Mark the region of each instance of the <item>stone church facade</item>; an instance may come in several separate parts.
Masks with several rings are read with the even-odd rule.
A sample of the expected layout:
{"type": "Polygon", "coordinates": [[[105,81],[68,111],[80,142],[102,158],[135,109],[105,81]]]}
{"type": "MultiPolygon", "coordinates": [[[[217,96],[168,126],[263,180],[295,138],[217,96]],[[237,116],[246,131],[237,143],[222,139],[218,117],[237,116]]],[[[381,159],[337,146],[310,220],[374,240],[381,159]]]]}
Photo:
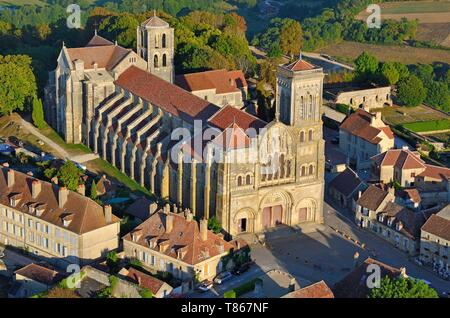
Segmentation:
{"type": "Polygon", "coordinates": [[[226,232],[232,236],[242,233],[258,233],[283,223],[292,226],[306,222],[323,223],[324,169],[324,146],[320,108],[322,103],[323,70],[301,59],[291,64],[279,66],[277,73],[276,120],[268,123],[232,106],[219,107],[173,84],[173,28],[155,15],[138,27],[138,53],[121,47],[97,35],[83,48],[62,48],[56,70],[51,73],[46,92],[45,112],[47,121],[70,143],[84,143],[95,152],[165,201],[190,210],[202,218],[217,217],[226,232]]]}

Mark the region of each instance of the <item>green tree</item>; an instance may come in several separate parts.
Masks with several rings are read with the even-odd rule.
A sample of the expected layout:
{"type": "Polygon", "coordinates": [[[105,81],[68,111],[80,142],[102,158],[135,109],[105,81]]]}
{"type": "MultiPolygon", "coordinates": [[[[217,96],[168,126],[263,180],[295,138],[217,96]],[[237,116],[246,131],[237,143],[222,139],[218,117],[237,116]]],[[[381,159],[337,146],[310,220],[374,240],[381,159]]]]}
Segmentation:
{"type": "Polygon", "coordinates": [[[385,276],[381,281],[380,287],[372,289],[368,297],[371,298],[438,298],[437,292],[432,288],[422,281],[418,280],[418,281],[407,278],[399,277],[392,280],[389,276],[385,276]]]}
{"type": "Polygon", "coordinates": [[[91,185],[90,192],[90,198],[95,201],[97,198],[98,197],[97,188],[95,181],[96,180],[93,180],[91,185]]]}
{"type": "Polygon", "coordinates": [[[399,80],[402,79],[407,78],[410,74],[408,67],[404,64],[399,62],[393,62],[393,64],[397,71],[399,75],[399,80]]]}
{"type": "Polygon", "coordinates": [[[425,99],[427,95],[426,89],[421,81],[418,77],[414,75],[410,75],[410,76],[399,81],[397,85],[398,92],[397,97],[400,103],[407,106],[417,106],[421,104],[425,99]]]}
{"type": "Polygon", "coordinates": [[[153,298],[153,293],[147,288],[143,288],[139,291],[139,295],[143,298],[153,298]]]}
{"type": "Polygon", "coordinates": [[[398,81],[400,79],[400,75],[396,67],[393,62],[387,62],[382,64],[380,72],[383,80],[386,84],[391,85],[395,85],[398,81]]]}
{"type": "Polygon", "coordinates": [[[292,57],[295,55],[299,55],[302,44],[302,40],[303,34],[301,26],[299,22],[295,20],[291,19],[285,19],[281,28],[280,35],[280,40],[279,42],[281,50],[286,54],[292,57]]]}
{"type": "Polygon", "coordinates": [[[80,178],[82,175],[82,171],[71,161],[66,161],[64,165],[60,168],[57,174],[58,180],[58,182],[69,189],[69,190],[76,191],[80,183],[80,178]]]}
{"type": "Polygon", "coordinates": [[[450,95],[449,91],[448,86],[445,82],[431,81],[427,87],[427,96],[425,100],[426,103],[437,108],[441,109],[445,111],[450,111],[450,95]]]}
{"type": "Polygon", "coordinates": [[[111,273],[116,271],[118,266],[119,260],[119,258],[116,252],[115,251],[111,251],[107,254],[106,259],[106,263],[111,273]]]}
{"type": "Polygon", "coordinates": [[[24,110],[31,102],[37,92],[36,80],[31,67],[31,59],[29,56],[21,55],[10,55],[4,56],[0,55],[0,114],[10,114],[14,111],[19,110],[24,110]]]}
{"type": "Polygon", "coordinates": [[[41,99],[40,99],[36,97],[33,98],[32,109],[32,119],[34,124],[37,128],[42,129],[46,127],[46,123],[44,119],[44,114],[43,107],[41,99]]]}
{"type": "Polygon", "coordinates": [[[359,80],[369,80],[374,78],[378,70],[379,63],[376,57],[364,51],[355,61],[356,69],[356,75],[359,80]]]}
{"type": "Polygon", "coordinates": [[[216,218],[217,217],[212,217],[208,219],[208,229],[212,231],[216,234],[220,233],[222,229],[221,225],[220,224],[216,218]]]}

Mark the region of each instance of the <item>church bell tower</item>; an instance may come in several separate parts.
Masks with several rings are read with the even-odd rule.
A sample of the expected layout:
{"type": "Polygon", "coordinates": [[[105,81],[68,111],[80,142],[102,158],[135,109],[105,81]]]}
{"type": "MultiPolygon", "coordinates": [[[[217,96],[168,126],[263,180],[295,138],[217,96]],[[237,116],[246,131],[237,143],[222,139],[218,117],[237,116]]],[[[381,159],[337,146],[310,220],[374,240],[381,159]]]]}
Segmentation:
{"type": "Polygon", "coordinates": [[[156,12],[154,12],[153,16],[141,24],[137,29],[137,54],[145,60],[147,61],[147,70],[151,73],[171,83],[174,83],[174,30],[167,22],[156,16],[156,12]]]}

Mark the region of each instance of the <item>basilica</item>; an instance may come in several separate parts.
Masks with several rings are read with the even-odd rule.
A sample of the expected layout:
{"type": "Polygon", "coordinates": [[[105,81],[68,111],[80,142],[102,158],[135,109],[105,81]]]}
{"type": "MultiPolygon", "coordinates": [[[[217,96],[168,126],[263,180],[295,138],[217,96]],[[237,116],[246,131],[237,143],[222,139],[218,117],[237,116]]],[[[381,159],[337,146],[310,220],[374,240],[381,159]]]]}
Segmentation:
{"type": "MultiPolygon", "coordinates": [[[[176,205],[182,209],[189,209],[200,218],[216,217],[230,237],[245,233],[259,233],[282,224],[293,226],[307,222],[319,224],[323,222],[324,172],[324,142],[322,135],[321,107],[324,74],[322,69],[307,62],[301,58],[292,63],[279,66],[277,70],[276,105],[276,119],[269,124],[233,105],[215,104],[211,98],[201,98],[201,84],[195,94],[176,84],[174,68],[174,29],[155,14],[137,28],[137,52],[122,47],[96,34],[85,47],[71,48],[63,46],[46,88],[45,111],[46,120],[69,143],[83,143],[162,200],[176,205]]],[[[231,74],[224,82],[239,88],[231,74]]]]}

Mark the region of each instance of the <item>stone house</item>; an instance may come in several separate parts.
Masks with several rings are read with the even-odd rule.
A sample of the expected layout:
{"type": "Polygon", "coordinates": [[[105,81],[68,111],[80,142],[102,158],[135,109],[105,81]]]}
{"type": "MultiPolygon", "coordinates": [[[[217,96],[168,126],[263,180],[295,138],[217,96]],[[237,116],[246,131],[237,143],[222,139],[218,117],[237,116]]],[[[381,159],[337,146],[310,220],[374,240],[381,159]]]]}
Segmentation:
{"type": "Polygon", "coordinates": [[[381,120],[381,113],[372,114],[360,109],[358,109],[343,121],[339,128],[339,149],[350,158],[350,164],[354,163],[358,169],[365,169],[370,168],[371,164],[370,158],[376,155],[384,152],[394,147],[394,135],[391,129],[381,120]]]}
{"type": "MultiPolygon", "coordinates": [[[[50,183],[39,180],[28,175],[8,168],[1,168],[0,173],[0,240],[2,244],[24,249],[59,267],[65,268],[69,263],[85,264],[104,257],[109,251],[117,249],[119,244],[120,220],[112,214],[111,206],[107,205],[103,207],[84,195],[50,183]]],[[[83,192],[84,187],[80,187],[79,191],[83,192]]]]}
{"type": "Polygon", "coordinates": [[[173,289],[170,285],[154,277],[136,269],[132,267],[128,268],[123,268],[118,272],[119,276],[124,278],[124,279],[128,280],[142,288],[149,290],[152,294],[154,298],[164,298],[169,297],[173,289]]]}
{"type": "Polygon", "coordinates": [[[360,179],[356,172],[354,172],[349,166],[347,169],[338,175],[330,182],[328,187],[328,191],[331,197],[343,207],[347,207],[353,210],[354,208],[354,197],[361,191],[365,190],[366,186],[364,182],[360,179]]]}
{"type": "Polygon", "coordinates": [[[384,209],[388,202],[393,202],[395,198],[395,193],[394,189],[387,186],[383,184],[377,185],[371,185],[363,192],[359,196],[356,202],[355,207],[355,220],[358,225],[365,228],[369,228],[373,220],[376,220],[378,213],[384,209]]]}

